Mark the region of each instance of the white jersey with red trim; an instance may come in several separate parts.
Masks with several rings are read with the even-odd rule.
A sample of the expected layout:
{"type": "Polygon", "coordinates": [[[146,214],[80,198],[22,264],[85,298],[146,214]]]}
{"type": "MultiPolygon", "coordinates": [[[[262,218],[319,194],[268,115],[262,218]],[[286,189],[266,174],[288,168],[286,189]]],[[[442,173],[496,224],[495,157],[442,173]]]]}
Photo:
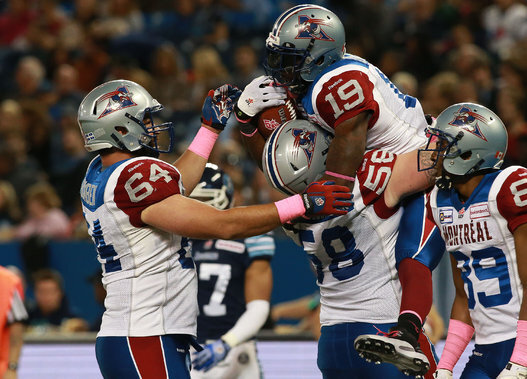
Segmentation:
{"type": "Polygon", "coordinates": [[[439,228],[447,249],[456,260],[464,282],[470,314],[475,330],[476,344],[491,344],[515,338],[519,313],[523,292],[517,266],[516,252],[513,234],[517,227],[527,222],[527,169],[519,166],[514,166],[485,176],[465,204],[460,201],[455,190],[440,190],[436,187],[431,193],[428,211],[439,228]]]}
{"type": "Polygon", "coordinates": [[[427,140],[424,131],[427,125],[421,105],[417,99],[411,96],[401,93],[389,79],[376,67],[362,58],[349,54],[345,54],[344,58],[330,66],[318,77],[311,84],[307,93],[302,99],[302,107],[308,118],[313,122],[333,133],[339,124],[365,111],[370,111],[372,115],[369,122],[366,145],[366,150],[379,149],[390,151],[396,154],[404,153],[415,149],[425,144],[427,140]]]}
{"type": "Polygon", "coordinates": [[[354,188],[354,209],[345,215],[317,222],[285,225],[286,233],[298,244],[304,248],[317,272],[317,282],[320,288],[321,300],[321,324],[325,326],[348,322],[396,322],[399,313],[401,289],[396,270],[394,249],[402,210],[398,208],[390,209],[385,204],[383,195],[397,157],[392,153],[375,150],[367,153],[358,171],[354,188]]]}
{"type": "Polygon", "coordinates": [[[85,218],[103,269],[103,283],[107,292],[103,317],[99,336],[151,336],[169,334],[196,334],[197,300],[197,279],[187,239],[146,225],[141,221],[141,212],[149,206],[175,194],[184,194],[179,172],[174,166],[155,158],[139,157],[122,161],[106,168],[102,167],[100,157],[96,157],[90,164],[81,187],[81,197],[85,218]]]}

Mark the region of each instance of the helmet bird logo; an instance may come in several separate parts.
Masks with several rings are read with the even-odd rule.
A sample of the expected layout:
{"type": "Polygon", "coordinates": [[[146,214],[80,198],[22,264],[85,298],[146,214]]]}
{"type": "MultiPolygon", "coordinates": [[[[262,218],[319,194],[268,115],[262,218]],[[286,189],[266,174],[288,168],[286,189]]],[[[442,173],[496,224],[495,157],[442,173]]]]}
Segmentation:
{"type": "Polygon", "coordinates": [[[472,111],[467,107],[461,107],[458,111],[454,113],[454,119],[449,124],[454,126],[458,126],[478,137],[486,141],[487,141],[486,137],[483,134],[478,124],[478,120],[487,124],[488,122],[485,118],[477,113],[472,111]]]}
{"type": "Polygon", "coordinates": [[[115,90],[101,96],[96,102],[99,103],[107,100],[108,102],[105,109],[98,118],[99,119],[107,115],[119,110],[129,107],[137,105],[132,99],[133,93],[129,91],[126,86],[121,86],[115,90]]]}
{"type": "Polygon", "coordinates": [[[296,148],[297,154],[300,147],[306,155],[308,162],[308,166],[310,168],[315,148],[316,136],[317,132],[312,132],[302,129],[292,129],[292,133],[295,138],[294,141],[294,147],[296,148]]]}
{"type": "Polygon", "coordinates": [[[333,42],[334,40],[323,30],[321,26],[328,25],[321,19],[311,18],[305,15],[298,15],[298,21],[299,31],[295,39],[309,39],[314,38],[318,40],[328,41],[333,42]]]}

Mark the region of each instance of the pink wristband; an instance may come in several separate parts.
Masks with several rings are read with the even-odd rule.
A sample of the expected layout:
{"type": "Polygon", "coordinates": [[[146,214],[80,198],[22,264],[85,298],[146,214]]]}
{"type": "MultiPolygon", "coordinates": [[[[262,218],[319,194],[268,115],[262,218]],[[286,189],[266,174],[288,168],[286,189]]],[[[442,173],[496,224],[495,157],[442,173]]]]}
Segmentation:
{"type": "Polygon", "coordinates": [[[256,127],[253,132],[249,134],[245,133],[242,131],[240,131],[241,134],[247,137],[251,137],[255,135],[258,130],[256,127]]]}
{"type": "Polygon", "coordinates": [[[511,362],[524,366],[527,366],[527,320],[518,320],[517,325],[517,334],[513,352],[510,359],[511,362]]]}
{"type": "Polygon", "coordinates": [[[326,174],[330,176],[332,176],[338,178],[347,180],[353,182],[355,181],[355,178],[341,174],[333,172],[326,170],[325,173],[326,174]]]}
{"type": "Polygon", "coordinates": [[[191,151],[200,156],[208,160],[208,159],[216,141],[220,134],[214,132],[207,128],[202,125],[193,140],[189,146],[187,150],[191,151]]]}
{"type": "Polygon", "coordinates": [[[436,369],[444,369],[452,371],[455,365],[461,356],[471,339],[474,332],[474,328],[466,323],[454,319],[450,319],[448,328],[448,332],[444,348],[439,362],[436,369]]]}
{"type": "Polygon", "coordinates": [[[304,215],[306,211],[304,205],[301,195],[298,194],[278,201],[274,203],[278,211],[281,223],[284,223],[297,217],[304,215]]]}

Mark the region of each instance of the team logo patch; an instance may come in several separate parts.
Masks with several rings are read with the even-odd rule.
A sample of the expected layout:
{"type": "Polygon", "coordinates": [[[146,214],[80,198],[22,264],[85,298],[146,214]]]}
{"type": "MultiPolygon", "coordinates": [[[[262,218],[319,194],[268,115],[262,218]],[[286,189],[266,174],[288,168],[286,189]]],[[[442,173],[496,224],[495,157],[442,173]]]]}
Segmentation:
{"type": "Polygon", "coordinates": [[[314,201],[317,207],[318,205],[319,207],[324,205],[324,201],[325,202],[323,197],[316,197],[314,201]]]}
{"type": "Polygon", "coordinates": [[[294,146],[297,150],[301,148],[306,155],[308,162],[308,167],[310,167],[315,147],[316,138],[317,136],[317,131],[313,132],[307,131],[303,129],[292,129],[292,133],[295,138],[294,142],[294,146]]]}
{"type": "Polygon", "coordinates": [[[453,210],[451,209],[443,209],[445,210],[440,210],[439,215],[439,219],[441,224],[449,224],[453,223],[453,210]]]}
{"type": "Polygon", "coordinates": [[[97,101],[97,105],[102,102],[107,101],[106,108],[98,118],[99,119],[107,115],[119,110],[129,107],[138,105],[132,100],[133,93],[130,92],[126,86],[122,86],[113,91],[108,93],[100,97],[97,101]]]}
{"type": "Polygon", "coordinates": [[[331,42],[335,40],[329,36],[321,27],[327,25],[323,19],[310,18],[309,16],[305,15],[298,15],[298,35],[294,38],[299,39],[309,39],[314,38],[320,40],[331,42]]]}
{"type": "Polygon", "coordinates": [[[274,119],[264,119],[263,122],[266,129],[271,130],[275,130],[279,125],[280,127],[280,123],[274,119]]]}
{"type": "Polygon", "coordinates": [[[470,219],[476,219],[488,217],[490,216],[490,212],[488,206],[488,204],[484,203],[486,204],[482,204],[474,205],[469,208],[470,210],[470,219]]]}
{"type": "Polygon", "coordinates": [[[486,137],[483,134],[478,124],[478,120],[479,121],[487,123],[487,120],[482,116],[477,113],[472,111],[470,108],[463,106],[454,114],[454,119],[449,123],[450,125],[459,126],[465,130],[482,139],[487,141],[486,137]]]}

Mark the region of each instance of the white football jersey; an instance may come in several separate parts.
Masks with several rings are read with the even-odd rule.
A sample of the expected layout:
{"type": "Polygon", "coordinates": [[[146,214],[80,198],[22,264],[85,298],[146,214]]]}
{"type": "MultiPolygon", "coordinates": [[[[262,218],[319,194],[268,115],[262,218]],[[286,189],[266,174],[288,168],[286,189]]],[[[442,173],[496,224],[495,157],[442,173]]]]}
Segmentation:
{"type": "Polygon", "coordinates": [[[516,338],[517,322],[523,293],[518,271],[513,233],[518,226],[527,222],[527,169],[515,165],[502,171],[486,175],[465,203],[462,204],[454,190],[440,190],[436,187],[431,193],[428,211],[439,228],[447,249],[457,261],[457,266],[461,271],[471,317],[475,330],[475,339],[477,344],[490,344],[516,338]]]}
{"type": "Polygon", "coordinates": [[[303,111],[311,121],[323,127],[333,134],[339,124],[365,111],[370,111],[372,115],[369,122],[366,145],[366,150],[380,149],[399,154],[413,150],[425,144],[427,140],[424,132],[427,125],[421,105],[417,99],[411,96],[401,93],[389,79],[376,67],[362,58],[346,53],[343,59],[330,66],[311,84],[307,93],[302,100],[303,111]]]}
{"type": "Polygon", "coordinates": [[[394,249],[402,210],[398,208],[390,209],[385,204],[383,194],[391,174],[396,158],[394,154],[377,150],[367,152],[358,171],[354,188],[354,209],[345,215],[318,222],[297,223],[285,226],[286,233],[306,251],[316,271],[321,297],[321,324],[325,326],[348,322],[396,322],[399,314],[401,289],[395,266],[395,254],[394,249]]]}
{"type": "Polygon", "coordinates": [[[197,279],[187,239],[146,225],[141,220],[141,212],[149,206],[175,194],[184,193],[180,175],[175,167],[158,159],[142,157],[125,160],[103,169],[100,157],[96,157],[90,164],[81,188],[83,211],[103,269],[103,283],[107,292],[104,316],[98,336],[149,336],[169,334],[196,334],[197,300],[197,279]]]}

